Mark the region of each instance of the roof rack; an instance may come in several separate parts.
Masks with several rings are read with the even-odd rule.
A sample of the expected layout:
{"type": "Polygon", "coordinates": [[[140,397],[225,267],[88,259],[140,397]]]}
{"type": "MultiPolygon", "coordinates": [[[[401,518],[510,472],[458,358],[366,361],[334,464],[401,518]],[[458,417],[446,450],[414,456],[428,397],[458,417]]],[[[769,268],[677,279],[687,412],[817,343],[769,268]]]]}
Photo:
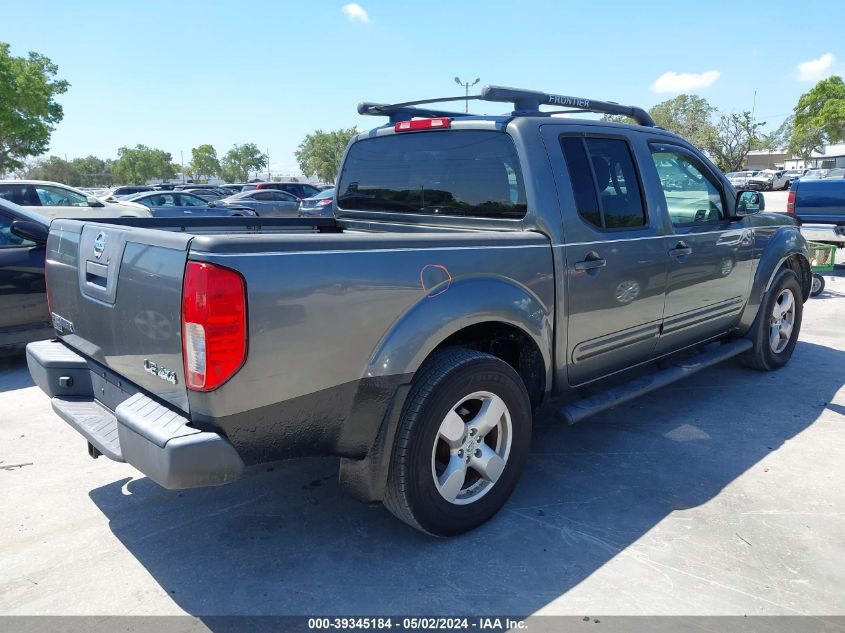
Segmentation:
{"type": "Polygon", "coordinates": [[[390,104],[383,104],[366,102],[358,104],[358,112],[363,115],[388,116],[391,124],[414,117],[458,117],[475,116],[470,113],[453,112],[436,109],[414,107],[422,104],[476,100],[509,103],[514,105],[513,116],[549,116],[553,114],[581,112],[591,112],[607,114],[629,116],[642,126],[656,127],[655,122],[645,110],[639,107],[623,105],[616,103],[499,86],[485,86],[480,95],[449,97],[428,99],[390,104]],[[544,105],[563,107],[569,109],[549,112],[539,110],[544,105]]]}

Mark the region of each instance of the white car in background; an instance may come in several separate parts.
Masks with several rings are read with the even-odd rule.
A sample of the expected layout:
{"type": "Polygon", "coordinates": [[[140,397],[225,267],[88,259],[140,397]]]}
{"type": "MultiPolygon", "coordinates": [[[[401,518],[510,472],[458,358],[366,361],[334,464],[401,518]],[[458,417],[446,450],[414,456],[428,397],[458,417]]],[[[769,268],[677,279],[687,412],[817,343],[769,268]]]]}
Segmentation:
{"type": "Polygon", "coordinates": [[[789,178],[784,170],[776,170],[766,169],[757,173],[753,176],[749,178],[746,184],[747,189],[759,191],[768,191],[781,190],[787,188],[789,182],[789,178]]]}
{"type": "Polygon", "coordinates": [[[738,172],[730,172],[725,175],[731,184],[738,190],[744,189],[749,179],[758,173],[757,171],[740,171],[738,172]]]}
{"type": "Polygon", "coordinates": [[[0,180],[0,197],[50,219],[60,218],[109,217],[151,217],[150,211],[141,205],[135,206],[120,205],[104,201],[77,189],[55,182],[32,180],[0,180]]]}

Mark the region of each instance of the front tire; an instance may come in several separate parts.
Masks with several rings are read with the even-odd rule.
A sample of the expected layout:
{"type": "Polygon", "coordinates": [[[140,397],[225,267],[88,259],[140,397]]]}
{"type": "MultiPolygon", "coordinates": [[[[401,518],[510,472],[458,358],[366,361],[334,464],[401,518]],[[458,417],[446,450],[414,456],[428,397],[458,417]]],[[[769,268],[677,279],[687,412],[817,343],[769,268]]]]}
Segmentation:
{"type": "Polygon", "coordinates": [[[510,365],[489,354],[462,348],[449,348],[435,353],[417,372],[400,421],[383,504],[398,518],[415,528],[436,536],[452,536],[471,530],[487,521],[504,505],[515,487],[527,459],[530,444],[532,416],[529,396],[521,379],[510,365]]]}
{"type": "Polygon", "coordinates": [[[797,341],[801,326],[803,310],[803,295],[797,275],[794,271],[783,268],[777,274],[761,305],[757,316],[748,335],[754,346],[740,358],[746,366],[763,371],[770,371],[784,366],[790,359],[797,341]]]}

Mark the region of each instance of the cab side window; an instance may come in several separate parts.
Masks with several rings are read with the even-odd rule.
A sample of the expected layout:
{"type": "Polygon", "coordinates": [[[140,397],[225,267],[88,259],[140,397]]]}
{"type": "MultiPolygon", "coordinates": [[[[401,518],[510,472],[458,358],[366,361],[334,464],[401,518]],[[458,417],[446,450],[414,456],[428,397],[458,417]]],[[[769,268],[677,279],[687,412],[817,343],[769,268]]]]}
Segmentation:
{"type": "Polygon", "coordinates": [[[11,225],[14,219],[4,214],[0,214],[0,248],[25,247],[29,247],[34,246],[34,242],[29,241],[19,237],[11,232],[11,225]]]}
{"type": "Polygon", "coordinates": [[[190,207],[203,207],[207,205],[207,202],[201,198],[188,194],[184,194],[184,195],[177,196],[181,206],[190,207]]]}
{"type": "Polygon", "coordinates": [[[46,185],[33,185],[42,206],[59,206],[82,207],[88,206],[86,197],[75,192],[57,187],[46,185]]]}
{"type": "Polygon", "coordinates": [[[694,225],[705,223],[719,223],[727,218],[720,188],[712,175],[694,156],[679,148],[675,149],[665,145],[651,145],[651,153],[660,181],[666,201],[668,212],[674,226],[694,225]]]}
{"type": "Polygon", "coordinates": [[[568,137],[564,136],[560,141],[569,172],[579,215],[586,222],[602,230],[633,229],[644,227],[647,223],[647,216],[639,180],[627,142],[621,139],[568,137]]]}

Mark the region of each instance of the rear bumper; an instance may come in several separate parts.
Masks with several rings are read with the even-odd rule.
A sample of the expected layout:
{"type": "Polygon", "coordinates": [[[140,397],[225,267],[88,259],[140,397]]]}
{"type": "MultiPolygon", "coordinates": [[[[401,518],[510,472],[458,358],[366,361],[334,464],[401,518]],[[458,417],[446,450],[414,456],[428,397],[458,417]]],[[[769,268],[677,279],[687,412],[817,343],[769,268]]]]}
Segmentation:
{"type": "Polygon", "coordinates": [[[845,244],[845,226],[840,226],[820,224],[801,224],[800,230],[805,239],[812,242],[824,242],[841,244],[845,244]]]}
{"type": "Polygon", "coordinates": [[[108,370],[77,353],[59,340],[32,342],[26,348],[29,371],[37,385],[51,398],[53,408],[57,414],[81,434],[100,453],[116,461],[125,461],[165,488],[177,489],[219,485],[232,482],[242,475],[244,464],[234,447],[221,434],[195,429],[181,411],[161,404],[108,370]]]}

